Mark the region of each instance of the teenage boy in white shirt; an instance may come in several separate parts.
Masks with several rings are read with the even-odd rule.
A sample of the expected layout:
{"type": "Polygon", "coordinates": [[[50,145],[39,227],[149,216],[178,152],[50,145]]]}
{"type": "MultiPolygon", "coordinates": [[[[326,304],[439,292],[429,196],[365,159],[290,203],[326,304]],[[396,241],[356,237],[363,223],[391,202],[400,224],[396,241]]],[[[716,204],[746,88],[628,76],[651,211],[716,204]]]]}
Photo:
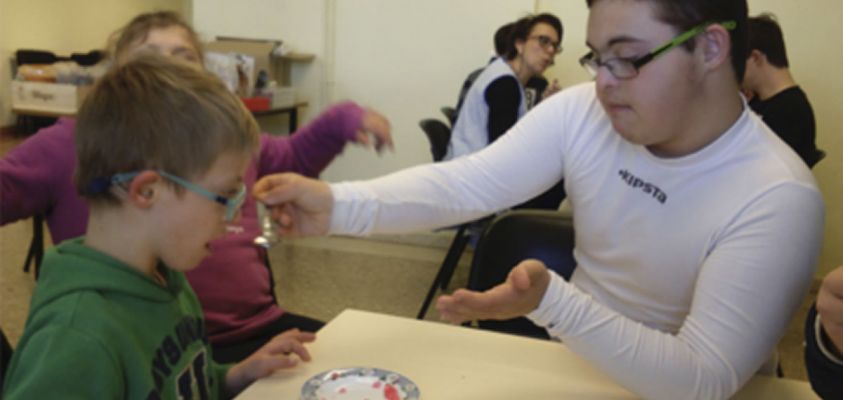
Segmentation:
{"type": "Polygon", "coordinates": [[[589,0],[587,43],[591,50],[580,62],[595,75],[595,82],[571,87],[542,102],[500,139],[477,153],[449,162],[419,166],[369,181],[329,184],[290,174],[271,175],[255,185],[255,195],[273,207],[282,234],[295,235],[406,232],[456,224],[517,204],[564,178],[574,213],[577,267],[569,283],[533,259],[517,265],[506,282],[482,294],[461,289],[437,302],[442,316],[451,322],[526,315],[617,382],[646,399],[717,399],[730,397],[768,361],[809,285],[822,238],[824,211],[822,197],[808,168],[748,107],[738,91],[746,59],[747,3],[742,0],[589,0]]]}

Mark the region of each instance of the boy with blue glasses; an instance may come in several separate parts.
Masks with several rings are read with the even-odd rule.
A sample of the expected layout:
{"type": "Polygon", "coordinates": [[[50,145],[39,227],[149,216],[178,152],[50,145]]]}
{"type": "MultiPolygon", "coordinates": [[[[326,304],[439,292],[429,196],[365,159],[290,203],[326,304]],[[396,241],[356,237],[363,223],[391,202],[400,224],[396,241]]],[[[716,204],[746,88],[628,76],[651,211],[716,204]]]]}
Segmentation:
{"type": "Polygon", "coordinates": [[[191,65],[148,53],[115,67],[96,85],[79,111],[76,139],[77,157],[76,188],[90,205],[89,229],[84,237],[66,241],[47,252],[26,325],[6,378],[4,399],[50,397],[152,399],[232,397],[256,379],[311,357],[303,345],[316,337],[293,329],[277,336],[252,355],[236,365],[214,363],[200,304],[184,275],[209,254],[209,242],[225,233],[226,224],[236,221],[245,194],[244,174],[258,146],[258,126],[236,97],[231,94],[217,78],[191,65]]]}
{"type": "MultiPolygon", "coordinates": [[[[157,171],[160,175],[176,184],[201,196],[220,204],[225,207],[225,214],[224,221],[229,222],[234,220],[236,215],[239,211],[246,197],[246,186],[242,182],[236,193],[230,197],[225,197],[211,192],[204,188],[177,176],[158,169],[157,171]]],[[[109,179],[98,179],[92,182],[90,191],[94,192],[103,191],[109,186],[114,185],[121,185],[132,181],[141,172],[118,173],[109,179]]]]}

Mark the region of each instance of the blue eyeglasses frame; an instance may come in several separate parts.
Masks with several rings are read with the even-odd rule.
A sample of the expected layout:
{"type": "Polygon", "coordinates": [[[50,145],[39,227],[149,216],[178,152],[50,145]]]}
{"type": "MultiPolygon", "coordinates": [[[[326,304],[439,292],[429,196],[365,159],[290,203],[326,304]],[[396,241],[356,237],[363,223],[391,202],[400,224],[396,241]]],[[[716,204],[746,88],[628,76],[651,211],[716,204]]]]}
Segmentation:
{"type": "MultiPolygon", "coordinates": [[[[246,185],[242,183],[237,193],[233,196],[228,198],[211,192],[204,188],[191,182],[177,176],[161,170],[154,171],[171,181],[201,196],[224,206],[225,208],[225,222],[232,222],[244,201],[246,196],[246,185]]],[[[116,174],[110,178],[110,182],[113,186],[129,182],[141,173],[139,172],[128,172],[116,174]]]]}

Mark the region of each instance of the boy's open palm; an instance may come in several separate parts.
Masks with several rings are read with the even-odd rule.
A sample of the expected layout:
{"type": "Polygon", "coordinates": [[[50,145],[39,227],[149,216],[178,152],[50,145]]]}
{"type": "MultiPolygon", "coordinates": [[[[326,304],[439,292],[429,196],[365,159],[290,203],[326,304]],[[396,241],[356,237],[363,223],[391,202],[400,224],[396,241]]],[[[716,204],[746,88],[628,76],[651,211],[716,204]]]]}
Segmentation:
{"type": "Polygon", "coordinates": [[[286,236],[304,236],[325,235],[328,231],[333,204],[333,195],[328,184],[324,182],[293,173],[281,173],[264,176],[254,185],[253,192],[256,199],[266,204],[271,210],[272,218],[278,225],[280,234],[286,236]]]}
{"type": "Polygon", "coordinates": [[[313,342],[316,338],[314,333],[300,331],[296,329],[291,329],[276,336],[253,354],[230,369],[226,376],[226,387],[230,394],[237,394],[256,380],[269,375],[279,369],[291,368],[297,365],[299,360],[310,361],[311,356],[303,344],[313,342]]]}
{"type": "Polygon", "coordinates": [[[484,292],[477,292],[464,289],[459,289],[449,296],[444,294],[437,301],[437,308],[443,319],[453,323],[460,323],[471,320],[499,319],[508,319],[522,316],[536,309],[540,303],[548,286],[550,277],[546,267],[540,260],[528,259],[518,264],[509,274],[505,282],[484,292]]]}

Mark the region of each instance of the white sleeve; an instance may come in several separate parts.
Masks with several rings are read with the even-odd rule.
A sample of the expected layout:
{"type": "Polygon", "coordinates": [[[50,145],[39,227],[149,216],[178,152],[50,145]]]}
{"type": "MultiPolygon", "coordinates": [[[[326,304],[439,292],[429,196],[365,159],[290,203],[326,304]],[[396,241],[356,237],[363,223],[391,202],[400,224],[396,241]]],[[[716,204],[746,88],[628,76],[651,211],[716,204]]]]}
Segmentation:
{"type": "Polygon", "coordinates": [[[554,274],[540,306],[528,316],[616,381],[641,396],[652,399],[719,399],[731,397],[759,368],[775,348],[806,291],[812,277],[822,238],[824,209],[821,197],[816,189],[796,184],[776,187],[748,206],[730,226],[705,259],[697,277],[690,311],[677,333],[662,332],[630,319],[597,302],[590,296],[554,274]]]}
{"type": "Polygon", "coordinates": [[[452,225],[476,219],[523,202],[539,194],[559,181],[563,175],[562,133],[565,129],[551,107],[537,108],[523,118],[504,135],[481,151],[449,161],[413,167],[372,180],[331,184],[334,204],[329,231],[335,234],[364,235],[374,233],[393,233],[410,232],[452,225]]]}

